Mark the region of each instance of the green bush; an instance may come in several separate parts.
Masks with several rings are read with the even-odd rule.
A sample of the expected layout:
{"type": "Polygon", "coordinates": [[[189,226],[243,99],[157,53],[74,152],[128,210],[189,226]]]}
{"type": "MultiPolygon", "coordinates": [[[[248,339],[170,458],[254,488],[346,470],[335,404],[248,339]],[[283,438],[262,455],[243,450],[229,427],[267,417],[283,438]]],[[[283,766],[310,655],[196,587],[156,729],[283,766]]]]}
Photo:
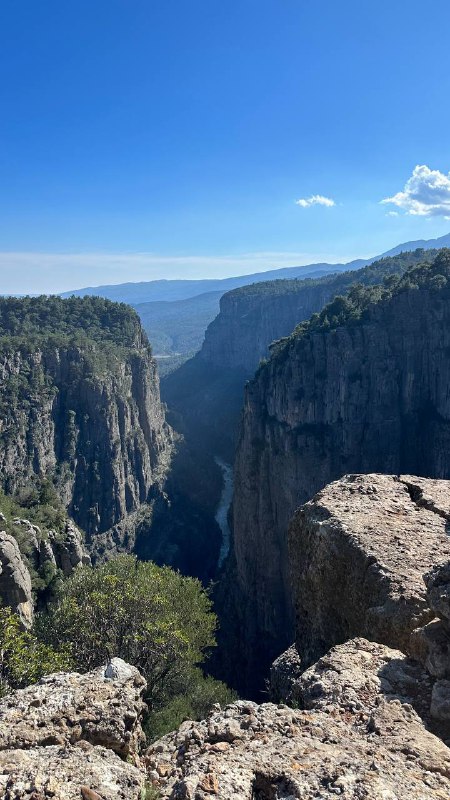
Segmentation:
{"type": "Polygon", "coordinates": [[[76,571],[64,584],[48,615],[43,615],[39,622],[40,635],[49,645],[66,644],[70,649],[77,668],[86,671],[100,665],[110,658],[118,656],[137,667],[147,680],[148,687],[146,699],[151,711],[158,710],[176,695],[189,678],[193,667],[203,661],[209,648],[215,645],[216,618],[212,610],[210,599],[198,580],[184,577],[167,567],[161,568],[150,562],[140,562],[133,556],[124,555],[96,568],[86,566],[76,571]]]}
{"type": "Polygon", "coordinates": [[[70,669],[73,664],[67,649],[56,650],[52,647],[38,641],[34,634],[22,630],[18,616],[12,612],[10,608],[0,608],[0,698],[14,689],[23,687],[36,682],[44,675],[52,672],[70,669]]]}
{"type": "Polygon", "coordinates": [[[233,702],[237,697],[236,693],[223,683],[209,676],[205,676],[200,669],[193,669],[185,676],[184,685],[179,687],[179,692],[167,702],[165,706],[149,714],[143,728],[149,741],[154,741],[169,732],[178,728],[182,722],[188,719],[197,720],[205,718],[213,705],[218,702],[222,707],[233,702]]]}

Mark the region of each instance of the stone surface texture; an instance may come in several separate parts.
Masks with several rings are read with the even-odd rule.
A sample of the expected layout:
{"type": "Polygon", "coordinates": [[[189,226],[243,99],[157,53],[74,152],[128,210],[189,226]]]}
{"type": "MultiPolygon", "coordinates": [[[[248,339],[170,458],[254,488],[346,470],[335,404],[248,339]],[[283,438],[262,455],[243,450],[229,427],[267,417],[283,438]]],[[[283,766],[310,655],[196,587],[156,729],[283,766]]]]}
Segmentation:
{"type": "MultiPolygon", "coordinates": [[[[423,577],[433,566],[450,558],[450,540],[447,534],[447,519],[445,509],[439,503],[439,491],[435,496],[435,507],[420,503],[411,488],[414,484],[414,477],[370,475],[348,475],[329,485],[296,512],[290,527],[289,538],[292,587],[295,596],[297,648],[306,666],[312,663],[333,645],[357,635],[364,636],[405,652],[409,652],[411,631],[430,622],[436,614],[430,607],[423,577]]],[[[435,489],[450,491],[450,482],[421,481],[432,496],[435,489]]]]}
{"type": "Polygon", "coordinates": [[[9,606],[18,614],[23,626],[27,628],[31,626],[33,619],[33,605],[32,590],[30,574],[23,560],[16,539],[0,530],[0,601],[5,605],[9,606]]]}
{"type": "Polygon", "coordinates": [[[412,707],[421,691],[429,695],[430,688],[426,674],[397,651],[360,639],[337,648],[304,677],[303,690],[309,710],[294,710],[286,706],[239,701],[223,710],[214,708],[206,721],[184,723],[178,731],[156,742],[145,756],[151,779],[163,798],[197,800],[215,797],[221,800],[328,799],[337,796],[354,800],[447,800],[450,793],[450,751],[441,740],[425,729],[423,722],[412,707]]]}
{"type": "Polygon", "coordinates": [[[140,792],[145,780],[144,770],[138,768],[140,747],[143,741],[140,719],[145,706],[142,700],[145,682],[138,671],[119,659],[113,659],[111,664],[83,675],[76,673],[58,673],[45,677],[37,684],[15,692],[0,700],[0,796],[6,800],[21,798],[28,800],[41,800],[52,797],[56,800],[82,799],[85,788],[87,800],[116,800],[140,800],[140,792]]]}

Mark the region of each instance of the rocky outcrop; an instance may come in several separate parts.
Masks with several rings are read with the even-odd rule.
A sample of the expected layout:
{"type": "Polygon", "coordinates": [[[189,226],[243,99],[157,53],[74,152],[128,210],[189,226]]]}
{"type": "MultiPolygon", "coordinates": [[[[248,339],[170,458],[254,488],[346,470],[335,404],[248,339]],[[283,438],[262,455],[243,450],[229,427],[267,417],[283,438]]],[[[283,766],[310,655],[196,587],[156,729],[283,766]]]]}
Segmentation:
{"type": "Polygon", "coordinates": [[[84,546],[82,534],[69,518],[66,523],[62,534],[53,533],[50,538],[51,549],[57,566],[67,578],[75,568],[81,565],[88,565],[90,562],[90,558],[84,546]]]}
{"type": "Polygon", "coordinates": [[[20,529],[19,537],[23,544],[23,548],[26,553],[26,559],[37,573],[48,563],[61,570],[64,576],[68,577],[77,566],[90,564],[90,557],[85,548],[82,534],[69,517],[65,520],[61,531],[45,530],[25,518],[16,517],[12,521],[12,530],[20,529]]]}
{"type": "Polygon", "coordinates": [[[2,797],[41,800],[52,797],[56,800],[117,800],[140,800],[145,778],[144,772],[131,762],[138,764],[138,750],[143,738],[140,720],[144,707],[141,697],[146,684],[137,670],[119,659],[113,659],[109,666],[100,668],[84,675],[59,673],[45,677],[36,685],[18,691],[0,701],[0,789],[2,797]]]}
{"type": "Polygon", "coordinates": [[[122,357],[115,357],[106,368],[93,364],[92,355],[81,347],[48,347],[28,352],[16,351],[2,354],[0,360],[0,381],[6,393],[23,380],[30,384],[43,384],[38,391],[19,392],[0,419],[0,478],[9,494],[37,476],[53,476],[58,485],[60,494],[75,522],[90,535],[107,530],[146,500],[152,487],[157,484],[166,467],[170,452],[171,437],[160,401],[156,365],[145,342],[141,341],[134,350],[124,350],[122,357]]]}
{"type": "Polygon", "coordinates": [[[431,621],[436,616],[429,602],[423,576],[436,565],[450,558],[448,503],[450,482],[421,479],[416,485],[414,476],[350,475],[329,485],[296,512],[290,527],[289,537],[292,589],[295,599],[296,625],[296,645],[305,666],[312,663],[332,646],[356,635],[365,636],[405,652],[409,652],[411,632],[431,621]],[[419,487],[429,497],[429,502],[421,501],[419,487]]]}
{"type": "Polygon", "coordinates": [[[338,324],[336,315],[346,302],[336,303],[322,324],[307,326],[291,337],[258,372],[247,388],[235,469],[235,492],[233,502],[233,551],[224,593],[234,593],[239,637],[249,645],[249,679],[254,673],[253,653],[261,640],[267,644],[268,655],[258,680],[267,675],[268,662],[292,642],[294,623],[289,585],[288,525],[294,511],[328,483],[348,473],[372,472],[417,474],[440,478],[450,477],[449,447],[450,443],[450,310],[447,285],[448,255],[443,253],[417,285],[412,285],[415,272],[407,273],[397,291],[370,295],[376,298],[368,303],[363,315],[338,324]]]}
{"type": "Polygon", "coordinates": [[[299,692],[308,710],[294,710],[288,707],[239,701],[223,710],[213,709],[208,719],[199,723],[187,722],[176,732],[155,743],[146,755],[151,779],[164,798],[194,798],[204,800],[213,796],[221,800],[273,800],[277,798],[299,798],[303,800],[340,795],[353,800],[365,797],[377,800],[400,798],[445,800],[450,792],[450,750],[436,737],[427,731],[422,720],[413,707],[421,708],[423,698],[429,697],[430,687],[426,674],[400,652],[360,639],[337,648],[300,679],[299,692]]]}
{"type": "Polygon", "coordinates": [[[390,701],[396,700],[413,706],[420,717],[429,725],[431,720],[430,713],[432,686],[432,679],[418,662],[408,657],[402,652],[363,638],[355,638],[333,648],[293,681],[290,692],[289,701],[304,709],[314,709],[332,713],[337,711],[341,713],[348,711],[357,712],[376,708],[380,697],[390,701]]]}
{"type": "Polygon", "coordinates": [[[11,607],[18,615],[23,626],[27,628],[31,626],[33,619],[33,604],[31,579],[30,574],[23,560],[16,540],[11,536],[0,530],[0,603],[11,607]]]}

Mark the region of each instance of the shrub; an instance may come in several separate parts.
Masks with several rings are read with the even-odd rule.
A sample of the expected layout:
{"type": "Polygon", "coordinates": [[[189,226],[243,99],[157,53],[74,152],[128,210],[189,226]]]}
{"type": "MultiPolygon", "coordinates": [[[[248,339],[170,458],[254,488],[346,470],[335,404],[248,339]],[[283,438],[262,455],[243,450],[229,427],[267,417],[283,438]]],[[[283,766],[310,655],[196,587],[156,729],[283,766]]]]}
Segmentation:
{"type": "Polygon", "coordinates": [[[36,682],[44,675],[52,672],[70,669],[72,664],[68,651],[64,649],[57,651],[51,647],[38,641],[33,634],[22,630],[18,616],[12,612],[10,608],[0,608],[0,698],[13,689],[20,688],[36,682]]]}
{"type": "Polygon", "coordinates": [[[140,562],[133,556],[124,555],[96,568],[86,567],[76,570],[64,584],[48,615],[40,619],[40,630],[42,638],[51,645],[62,642],[69,646],[78,669],[87,671],[118,655],[138,668],[148,682],[147,701],[151,711],[160,708],[178,692],[194,666],[203,661],[208,649],[215,645],[216,617],[212,611],[210,599],[198,580],[184,577],[167,567],[158,567],[150,562],[140,562]]]}

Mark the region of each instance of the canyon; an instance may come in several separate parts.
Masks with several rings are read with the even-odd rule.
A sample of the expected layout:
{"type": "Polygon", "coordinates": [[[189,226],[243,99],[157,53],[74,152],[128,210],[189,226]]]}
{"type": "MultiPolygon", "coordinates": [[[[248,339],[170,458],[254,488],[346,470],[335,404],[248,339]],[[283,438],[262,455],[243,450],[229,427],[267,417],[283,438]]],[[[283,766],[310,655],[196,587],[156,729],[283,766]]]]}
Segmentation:
{"type": "Polygon", "coordinates": [[[247,387],[235,465],[235,491],[233,501],[233,547],[224,581],[224,599],[227,621],[234,618],[235,631],[230,624],[230,642],[248,642],[247,669],[241,667],[232,679],[247,693],[263,683],[270,661],[292,641],[294,612],[289,579],[288,526],[295,509],[331,481],[347,473],[374,472],[415,474],[439,478],[450,477],[448,457],[450,424],[448,355],[450,351],[447,282],[450,264],[448,251],[442,251],[431,267],[417,268],[422,279],[415,285],[406,273],[393,293],[366,289],[367,306],[360,317],[341,320],[335,316],[346,301],[336,301],[322,312],[323,316],[300,329],[275,349],[269,361],[261,366],[247,387]]]}

